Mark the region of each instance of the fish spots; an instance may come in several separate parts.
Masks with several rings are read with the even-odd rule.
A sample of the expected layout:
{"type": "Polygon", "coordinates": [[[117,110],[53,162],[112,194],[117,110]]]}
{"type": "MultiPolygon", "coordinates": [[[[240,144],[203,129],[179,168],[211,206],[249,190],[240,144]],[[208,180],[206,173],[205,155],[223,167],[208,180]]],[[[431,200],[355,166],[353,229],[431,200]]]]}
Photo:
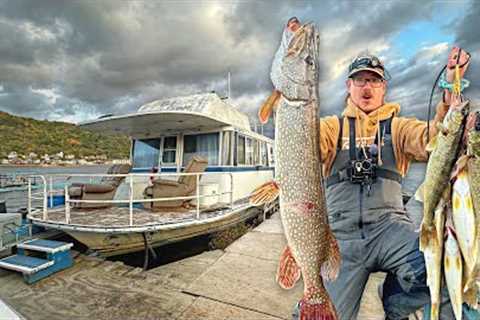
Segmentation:
{"type": "Polygon", "coordinates": [[[455,265],[456,269],[460,269],[462,266],[460,257],[457,256],[455,260],[455,265]]]}
{"type": "Polygon", "coordinates": [[[450,269],[450,265],[451,263],[449,258],[448,257],[446,258],[445,259],[444,265],[445,269],[450,269]]]}
{"type": "Polygon", "coordinates": [[[473,205],[472,198],[470,197],[468,197],[465,202],[467,210],[473,210],[473,205]]]}
{"type": "Polygon", "coordinates": [[[460,197],[455,193],[454,193],[452,201],[454,212],[455,212],[460,209],[461,204],[460,197]]]}

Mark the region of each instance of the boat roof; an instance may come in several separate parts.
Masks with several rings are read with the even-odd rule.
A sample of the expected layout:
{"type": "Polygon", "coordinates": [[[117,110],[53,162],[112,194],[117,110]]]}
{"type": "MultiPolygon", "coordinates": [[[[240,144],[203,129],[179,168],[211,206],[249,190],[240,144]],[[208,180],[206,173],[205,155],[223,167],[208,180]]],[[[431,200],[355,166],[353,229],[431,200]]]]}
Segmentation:
{"type": "Polygon", "coordinates": [[[132,137],[147,136],[153,136],[188,131],[202,131],[215,129],[220,127],[231,126],[242,130],[251,131],[249,119],[247,115],[239,111],[226,100],[221,98],[215,93],[207,93],[181,97],[177,97],[153,101],[142,106],[134,113],[116,116],[112,115],[104,116],[98,119],[80,123],[79,126],[83,128],[95,131],[100,131],[104,133],[119,133],[128,135],[132,137]]]}

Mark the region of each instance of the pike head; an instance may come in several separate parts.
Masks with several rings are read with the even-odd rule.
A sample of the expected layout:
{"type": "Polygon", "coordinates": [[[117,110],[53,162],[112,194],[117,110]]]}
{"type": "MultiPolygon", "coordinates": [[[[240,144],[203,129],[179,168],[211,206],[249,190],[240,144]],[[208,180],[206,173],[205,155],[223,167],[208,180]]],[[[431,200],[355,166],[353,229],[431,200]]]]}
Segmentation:
{"type": "Polygon", "coordinates": [[[318,82],[318,78],[319,64],[318,60],[319,38],[319,34],[315,27],[312,23],[307,23],[297,30],[290,42],[287,50],[286,50],[281,62],[281,68],[283,76],[280,81],[278,89],[286,99],[293,101],[307,101],[312,99],[312,95],[318,82]]]}

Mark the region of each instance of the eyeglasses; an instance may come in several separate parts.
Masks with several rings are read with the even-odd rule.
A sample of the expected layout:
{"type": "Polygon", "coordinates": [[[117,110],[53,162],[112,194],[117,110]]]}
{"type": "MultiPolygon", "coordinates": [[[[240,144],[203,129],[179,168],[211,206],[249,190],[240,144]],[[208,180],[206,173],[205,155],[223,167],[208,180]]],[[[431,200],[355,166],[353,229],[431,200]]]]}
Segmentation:
{"type": "Polygon", "coordinates": [[[354,77],[353,79],[352,77],[353,84],[358,87],[363,87],[365,86],[367,82],[369,82],[371,87],[376,88],[377,88],[381,87],[384,81],[383,79],[377,78],[369,78],[369,79],[358,77],[354,77]]]}

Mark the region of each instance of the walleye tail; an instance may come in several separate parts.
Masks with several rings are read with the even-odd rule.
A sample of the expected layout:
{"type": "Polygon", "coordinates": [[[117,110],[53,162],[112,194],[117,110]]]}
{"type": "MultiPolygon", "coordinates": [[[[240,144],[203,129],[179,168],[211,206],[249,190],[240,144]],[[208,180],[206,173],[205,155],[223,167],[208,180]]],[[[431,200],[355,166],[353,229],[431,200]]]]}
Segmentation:
{"type": "Polygon", "coordinates": [[[280,258],[279,266],[277,270],[276,279],[277,283],[284,289],[291,289],[296,283],[299,279],[301,275],[301,271],[294,258],[289,246],[286,246],[280,258]]]}
{"type": "Polygon", "coordinates": [[[260,108],[258,114],[259,119],[262,124],[266,124],[268,121],[275,106],[277,105],[281,95],[280,91],[276,90],[273,90],[272,94],[271,94],[260,108]]]}
{"type": "Polygon", "coordinates": [[[429,227],[425,226],[422,222],[419,239],[420,241],[419,245],[420,251],[424,252],[425,249],[429,247],[436,247],[439,245],[439,241],[437,237],[437,233],[435,225],[433,225],[429,227]]]}
{"type": "Polygon", "coordinates": [[[309,298],[305,296],[300,300],[299,305],[299,320],[336,320],[338,319],[336,311],[334,305],[326,294],[317,298],[309,298]]]}
{"type": "Polygon", "coordinates": [[[273,180],[262,185],[253,191],[252,195],[250,197],[250,204],[257,206],[267,204],[272,202],[278,197],[279,193],[279,187],[273,180]]]}
{"type": "Polygon", "coordinates": [[[337,241],[329,227],[327,230],[327,236],[326,234],[327,239],[326,243],[328,244],[327,253],[327,260],[322,264],[321,269],[322,278],[328,281],[335,280],[338,275],[340,269],[341,261],[341,256],[337,241]]]}

